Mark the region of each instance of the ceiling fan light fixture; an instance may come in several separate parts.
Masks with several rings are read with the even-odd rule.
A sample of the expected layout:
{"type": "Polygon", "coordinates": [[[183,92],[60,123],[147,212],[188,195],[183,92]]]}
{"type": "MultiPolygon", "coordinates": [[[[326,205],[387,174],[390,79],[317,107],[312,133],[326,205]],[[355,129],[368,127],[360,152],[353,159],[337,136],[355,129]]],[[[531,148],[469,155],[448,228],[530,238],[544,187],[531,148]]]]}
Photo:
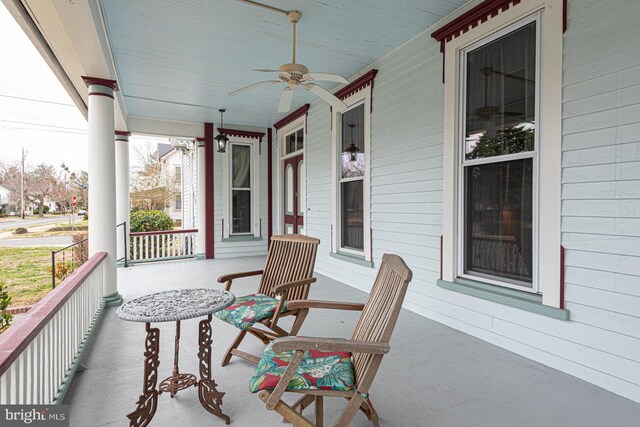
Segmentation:
{"type": "Polygon", "coordinates": [[[361,150],[355,145],[354,141],[354,137],[353,133],[355,125],[353,124],[349,124],[348,126],[350,129],[351,142],[347,148],[346,147],[346,152],[349,153],[351,162],[355,162],[357,159],[357,153],[361,150]]]}
{"type": "Polygon", "coordinates": [[[214,139],[216,144],[216,148],[217,152],[221,153],[225,153],[228,140],[228,138],[221,129],[223,129],[223,115],[226,109],[219,109],[221,116],[221,120],[218,135],[214,139]]]}

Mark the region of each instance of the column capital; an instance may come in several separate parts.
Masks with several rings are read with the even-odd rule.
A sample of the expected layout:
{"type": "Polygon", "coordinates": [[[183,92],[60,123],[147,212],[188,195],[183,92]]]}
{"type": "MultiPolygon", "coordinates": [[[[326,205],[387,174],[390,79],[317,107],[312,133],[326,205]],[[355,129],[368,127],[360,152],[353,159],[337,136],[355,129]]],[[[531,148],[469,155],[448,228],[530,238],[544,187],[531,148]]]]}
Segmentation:
{"type": "Polygon", "coordinates": [[[131,136],[131,132],[121,131],[115,131],[115,140],[117,141],[121,141],[128,142],[129,140],[129,136],[131,136]]]}
{"type": "Polygon", "coordinates": [[[115,91],[119,91],[119,89],[117,81],[113,80],[87,76],[82,76],[83,80],[88,87],[92,85],[98,85],[107,87],[115,91]]]}

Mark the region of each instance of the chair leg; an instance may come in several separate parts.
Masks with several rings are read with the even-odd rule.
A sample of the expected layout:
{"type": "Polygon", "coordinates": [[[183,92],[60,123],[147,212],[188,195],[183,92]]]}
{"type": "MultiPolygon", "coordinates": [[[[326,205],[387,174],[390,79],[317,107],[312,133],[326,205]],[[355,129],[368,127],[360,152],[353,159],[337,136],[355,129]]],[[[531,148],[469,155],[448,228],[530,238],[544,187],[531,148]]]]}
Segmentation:
{"type": "Polygon", "coordinates": [[[237,336],[227,351],[221,362],[221,367],[223,367],[227,365],[233,355],[233,350],[237,349],[240,343],[241,343],[245,336],[247,332],[246,330],[242,330],[237,336]]]}
{"type": "Polygon", "coordinates": [[[318,395],[315,399],[315,409],[316,423],[316,427],[323,427],[323,396],[318,395]]]}
{"type": "Polygon", "coordinates": [[[295,320],[290,331],[289,335],[292,336],[296,336],[298,333],[307,315],[309,310],[307,309],[303,309],[305,310],[300,310],[295,316],[295,320]]]}
{"type": "MultiPolygon", "coordinates": [[[[284,417],[287,421],[292,423],[294,427],[314,427],[314,424],[307,419],[281,400],[279,400],[273,410],[274,410],[284,417]]],[[[263,391],[259,393],[260,399],[266,403],[272,393],[268,391],[263,391]]]]}
{"type": "Polygon", "coordinates": [[[267,345],[270,341],[270,340],[262,331],[252,328],[250,328],[246,331],[253,335],[260,340],[263,344],[267,345]]]}
{"type": "Polygon", "coordinates": [[[348,427],[363,403],[364,399],[360,394],[355,394],[350,400],[347,406],[337,421],[334,425],[334,427],[348,427]]]}
{"type": "Polygon", "coordinates": [[[367,417],[372,423],[374,427],[379,427],[379,419],[377,413],[370,402],[370,398],[369,400],[364,400],[361,406],[360,405],[360,409],[367,417]]]}

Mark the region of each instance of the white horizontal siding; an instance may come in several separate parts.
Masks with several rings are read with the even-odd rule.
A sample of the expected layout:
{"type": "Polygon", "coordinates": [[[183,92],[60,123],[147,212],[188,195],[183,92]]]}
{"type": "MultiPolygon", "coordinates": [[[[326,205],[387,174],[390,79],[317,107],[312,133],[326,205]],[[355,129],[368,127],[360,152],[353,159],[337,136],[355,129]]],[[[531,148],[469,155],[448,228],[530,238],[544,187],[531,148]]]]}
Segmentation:
{"type": "Polygon", "coordinates": [[[378,68],[374,89],[371,137],[371,219],[374,269],[363,267],[330,257],[332,185],[331,176],[331,138],[329,108],[322,102],[312,103],[307,120],[307,234],[322,239],[315,270],[365,291],[369,290],[383,253],[392,252],[401,255],[415,273],[404,304],[408,309],[589,381],[640,402],[640,35],[636,24],[640,19],[640,3],[633,0],[604,1],[574,0],[569,3],[569,26],[564,42],[562,218],[563,243],[566,249],[566,304],[571,313],[570,321],[560,321],[436,287],[440,265],[439,252],[442,218],[442,167],[443,109],[442,60],[438,44],[430,38],[430,29],[362,71],[378,68]]]}

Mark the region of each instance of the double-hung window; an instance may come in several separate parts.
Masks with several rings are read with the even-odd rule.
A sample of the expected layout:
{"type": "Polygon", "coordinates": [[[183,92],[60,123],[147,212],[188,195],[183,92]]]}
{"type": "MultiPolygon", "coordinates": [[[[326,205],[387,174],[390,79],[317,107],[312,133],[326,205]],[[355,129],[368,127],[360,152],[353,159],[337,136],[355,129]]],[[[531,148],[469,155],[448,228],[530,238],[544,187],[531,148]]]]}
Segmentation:
{"type": "Polygon", "coordinates": [[[252,194],[253,190],[252,185],[252,154],[253,146],[248,144],[232,143],[230,152],[231,168],[231,229],[230,234],[234,235],[253,234],[252,223],[252,194]]]}
{"type": "Polygon", "coordinates": [[[439,40],[444,57],[443,229],[441,274],[444,286],[454,290],[472,286],[505,296],[517,290],[540,295],[520,296],[523,301],[539,301],[546,306],[562,308],[560,211],[562,95],[562,10],[547,0],[526,0],[492,12],[475,25],[466,23],[464,14],[433,35],[439,40]]]}
{"type": "Polygon", "coordinates": [[[372,85],[368,84],[361,87],[342,100],[349,107],[343,112],[332,111],[334,194],[332,214],[332,256],[368,267],[372,267],[372,243],[370,197],[370,158],[372,85]]]}
{"type": "Polygon", "coordinates": [[[525,290],[536,291],[535,273],[537,257],[534,238],[536,232],[537,152],[538,64],[539,29],[538,14],[506,29],[463,50],[461,54],[461,127],[460,144],[461,163],[459,180],[460,206],[460,239],[459,274],[493,283],[525,290]]]}
{"type": "Polygon", "coordinates": [[[353,251],[361,253],[364,251],[364,195],[365,161],[364,124],[364,104],[360,103],[342,114],[340,123],[341,149],[339,155],[339,163],[340,169],[339,173],[340,213],[339,223],[340,231],[340,246],[342,250],[353,251]]]}
{"type": "Polygon", "coordinates": [[[222,241],[261,239],[262,231],[260,201],[261,176],[260,167],[261,160],[260,149],[261,134],[251,132],[235,131],[227,129],[227,134],[230,139],[227,146],[226,153],[216,153],[216,159],[220,159],[222,164],[222,241]],[[246,136],[240,133],[256,134],[246,136]]]}

